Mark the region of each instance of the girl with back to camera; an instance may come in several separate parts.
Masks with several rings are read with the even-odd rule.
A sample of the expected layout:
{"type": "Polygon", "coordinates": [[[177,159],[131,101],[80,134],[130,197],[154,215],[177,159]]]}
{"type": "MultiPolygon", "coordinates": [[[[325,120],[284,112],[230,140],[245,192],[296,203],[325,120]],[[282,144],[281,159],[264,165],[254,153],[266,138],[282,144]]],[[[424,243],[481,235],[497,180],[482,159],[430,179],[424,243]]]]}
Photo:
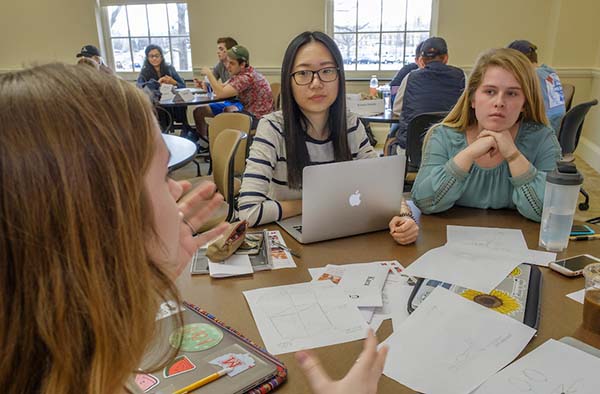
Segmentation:
{"type": "Polygon", "coordinates": [[[545,185],[546,173],[555,169],[561,153],[555,134],[548,124],[544,109],[537,77],[527,58],[520,52],[510,49],[493,49],[481,54],[467,82],[467,87],[450,113],[440,124],[431,128],[426,138],[421,166],[412,189],[412,196],[418,207],[425,213],[443,212],[455,205],[487,209],[515,208],[525,217],[539,222],[541,217],[545,185]]]}
{"type": "MultiPolygon", "coordinates": [[[[91,68],[54,64],[0,75],[0,341],[0,385],[3,393],[77,393],[116,394],[141,392],[130,380],[155,334],[155,315],[164,300],[179,300],[178,291],[173,281],[184,269],[196,249],[225,230],[222,225],[205,234],[194,236],[195,231],[222,201],[213,184],[207,183],[190,192],[190,184],[173,182],[168,175],[169,152],[163,141],[147,96],[127,82],[95,71],[91,68]]],[[[334,383],[322,371],[316,358],[305,352],[297,353],[315,393],[349,392],[358,387],[365,394],[375,392],[386,354],[385,348],[377,352],[375,337],[370,333],[360,360],[343,380],[334,383]]],[[[163,356],[163,366],[173,357],[172,353],[163,356]]]]}
{"type": "MultiPolygon", "coordinates": [[[[302,172],[305,166],[358,159],[374,158],[378,156],[370,144],[362,124],[357,116],[346,111],[345,81],[342,56],[334,40],[322,32],[304,32],[293,39],[286,50],[282,64],[281,93],[282,110],[265,116],[259,123],[254,141],[251,147],[243,180],[239,201],[240,218],[248,220],[252,227],[301,214],[302,204],[302,172]]],[[[418,227],[411,216],[410,208],[403,202],[401,216],[394,219],[390,225],[394,238],[400,243],[413,243],[418,234],[418,227]]]]}

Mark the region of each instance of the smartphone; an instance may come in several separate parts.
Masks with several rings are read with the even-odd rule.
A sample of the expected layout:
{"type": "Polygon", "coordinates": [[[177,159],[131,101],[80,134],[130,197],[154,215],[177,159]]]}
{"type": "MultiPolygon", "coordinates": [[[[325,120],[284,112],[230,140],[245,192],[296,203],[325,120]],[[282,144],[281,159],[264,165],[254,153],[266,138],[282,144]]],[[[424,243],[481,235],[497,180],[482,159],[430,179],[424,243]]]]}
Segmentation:
{"type": "Polygon", "coordinates": [[[581,275],[585,266],[591,264],[600,262],[600,259],[587,254],[571,257],[566,259],[554,261],[549,264],[549,268],[550,268],[566,276],[572,277],[581,275]]]}
{"type": "Polygon", "coordinates": [[[573,225],[571,229],[571,231],[570,235],[573,236],[579,236],[592,235],[596,233],[593,229],[586,225],[573,225]]]}

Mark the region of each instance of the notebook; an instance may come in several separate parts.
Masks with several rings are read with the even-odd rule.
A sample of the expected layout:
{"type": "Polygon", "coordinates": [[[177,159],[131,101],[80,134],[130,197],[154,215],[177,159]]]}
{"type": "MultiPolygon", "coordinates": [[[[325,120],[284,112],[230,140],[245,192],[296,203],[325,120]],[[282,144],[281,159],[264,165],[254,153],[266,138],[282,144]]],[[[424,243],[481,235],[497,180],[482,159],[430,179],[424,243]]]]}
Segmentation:
{"type": "Polygon", "coordinates": [[[277,222],[284,230],[301,243],[309,243],[385,229],[392,217],[400,212],[403,189],[406,160],[404,154],[367,159],[323,164],[305,167],[303,171],[302,204],[302,215],[277,222]]]}
{"type": "Polygon", "coordinates": [[[146,355],[142,364],[142,368],[154,362],[159,354],[164,354],[165,348],[181,345],[177,356],[163,370],[146,373],[138,373],[133,378],[134,383],[142,392],[158,394],[172,393],[185,387],[228,366],[234,369],[229,374],[194,391],[194,393],[203,394],[266,393],[276,388],[286,380],[287,369],[281,362],[238,332],[227,326],[212,315],[193,305],[184,303],[180,309],[171,305],[168,313],[162,313],[159,319],[159,328],[156,342],[146,355]],[[184,326],[177,328],[178,313],[182,314],[184,326]]]}

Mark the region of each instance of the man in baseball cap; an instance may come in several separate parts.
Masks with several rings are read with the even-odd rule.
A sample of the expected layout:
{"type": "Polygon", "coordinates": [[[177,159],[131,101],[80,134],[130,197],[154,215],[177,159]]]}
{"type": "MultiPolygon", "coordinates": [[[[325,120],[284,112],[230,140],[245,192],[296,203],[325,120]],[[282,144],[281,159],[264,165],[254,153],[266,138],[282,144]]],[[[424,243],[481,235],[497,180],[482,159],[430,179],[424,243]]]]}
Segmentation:
{"type": "Polygon", "coordinates": [[[92,66],[98,70],[108,74],[113,75],[114,74],[113,70],[108,67],[104,62],[97,47],[90,45],[86,45],[81,48],[81,51],[75,56],[80,59],[78,60],[78,64],[84,64],[92,66]]]}
{"type": "Polygon", "coordinates": [[[391,145],[391,151],[396,146],[406,150],[408,126],[412,119],[420,114],[428,112],[447,112],[454,106],[465,87],[466,76],[463,70],[447,64],[449,59],[446,41],[440,37],[430,37],[421,44],[419,63],[423,67],[409,73],[402,82],[398,90],[393,107],[393,112],[399,115],[398,130],[395,136],[395,140],[391,145]]]}
{"type": "MultiPolygon", "coordinates": [[[[233,105],[225,108],[223,112],[243,112],[252,117],[252,129],[256,128],[259,118],[273,111],[273,101],[271,88],[268,81],[249,64],[250,57],[248,49],[241,45],[236,45],[227,50],[227,69],[231,78],[224,84],[216,80],[210,68],[206,67],[201,68],[201,73],[207,77],[217,97],[236,97],[243,106],[243,110],[233,105]]],[[[193,113],[196,123],[199,140],[199,145],[202,149],[207,141],[207,133],[208,127],[205,118],[214,116],[210,106],[202,105],[195,109],[193,113]]]]}

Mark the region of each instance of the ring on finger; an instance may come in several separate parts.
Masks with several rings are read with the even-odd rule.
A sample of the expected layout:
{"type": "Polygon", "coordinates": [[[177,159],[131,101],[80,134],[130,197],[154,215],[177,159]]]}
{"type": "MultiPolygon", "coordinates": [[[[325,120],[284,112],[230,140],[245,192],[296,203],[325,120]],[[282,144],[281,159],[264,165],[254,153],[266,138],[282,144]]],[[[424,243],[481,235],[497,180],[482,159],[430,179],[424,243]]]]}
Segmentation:
{"type": "Polygon", "coordinates": [[[189,229],[191,230],[192,236],[196,236],[197,234],[197,233],[196,229],[192,226],[190,222],[184,218],[182,218],[183,223],[188,226],[189,229]]]}

